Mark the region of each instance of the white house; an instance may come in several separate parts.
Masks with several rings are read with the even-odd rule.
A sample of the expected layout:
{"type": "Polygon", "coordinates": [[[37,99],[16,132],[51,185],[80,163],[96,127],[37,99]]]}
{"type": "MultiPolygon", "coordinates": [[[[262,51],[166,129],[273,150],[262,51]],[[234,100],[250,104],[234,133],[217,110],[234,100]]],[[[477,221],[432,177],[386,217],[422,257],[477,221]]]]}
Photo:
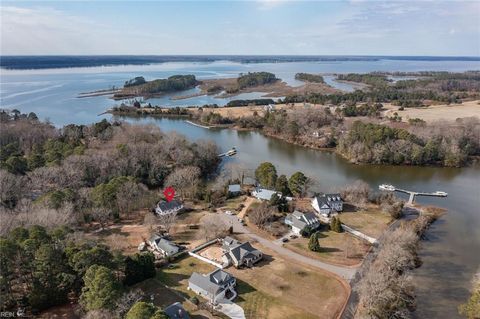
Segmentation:
{"type": "Polygon", "coordinates": [[[166,215],[170,214],[177,213],[183,209],[184,205],[180,202],[176,200],[171,200],[170,202],[164,201],[160,201],[157,205],[155,209],[155,213],[159,215],[166,215]]]}
{"type": "Polygon", "coordinates": [[[276,194],[280,197],[283,195],[279,192],[272,190],[265,189],[257,187],[253,192],[252,190],[252,196],[256,197],[257,199],[264,200],[270,200],[273,195],[276,194]]]}
{"type": "Polygon", "coordinates": [[[340,194],[337,193],[333,194],[324,194],[319,196],[315,196],[312,200],[312,206],[318,213],[327,217],[333,213],[337,213],[343,211],[343,201],[341,198],[340,194]]]}
{"type": "Polygon", "coordinates": [[[307,226],[312,229],[316,229],[319,227],[320,223],[317,217],[313,212],[309,212],[304,213],[299,211],[295,211],[291,214],[288,214],[285,218],[285,224],[289,225],[294,233],[300,235],[301,231],[307,226]]]}
{"type": "Polygon", "coordinates": [[[232,300],[238,295],[235,290],[236,282],[236,278],[221,269],[217,269],[210,273],[205,275],[194,272],[189,279],[188,284],[188,289],[193,291],[197,294],[207,299],[214,304],[223,299],[232,300]]]}

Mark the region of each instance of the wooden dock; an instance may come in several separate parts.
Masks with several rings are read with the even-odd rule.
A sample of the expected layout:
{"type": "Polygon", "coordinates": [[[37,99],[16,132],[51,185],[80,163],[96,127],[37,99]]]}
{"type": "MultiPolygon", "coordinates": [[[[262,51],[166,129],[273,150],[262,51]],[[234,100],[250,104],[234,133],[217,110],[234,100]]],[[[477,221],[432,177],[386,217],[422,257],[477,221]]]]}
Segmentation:
{"type": "Polygon", "coordinates": [[[439,197],[446,197],[449,195],[445,192],[443,192],[439,191],[431,193],[423,192],[419,192],[411,191],[395,187],[396,186],[389,185],[392,186],[390,189],[385,189],[380,187],[379,185],[380,190],[393,192],[395,191],[403,193],[410,195],[409,196],[408,204],[413,204],[416,196],[420,196],[439,197]]]}

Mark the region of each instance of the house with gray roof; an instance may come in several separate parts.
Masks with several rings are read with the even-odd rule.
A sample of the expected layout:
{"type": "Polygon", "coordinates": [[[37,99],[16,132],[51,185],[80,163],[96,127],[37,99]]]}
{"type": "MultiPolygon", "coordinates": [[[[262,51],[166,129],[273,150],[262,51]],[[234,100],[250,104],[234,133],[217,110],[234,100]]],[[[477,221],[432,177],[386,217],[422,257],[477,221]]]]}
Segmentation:
{"type": "Polygon", "coordinates": [[[155,213],[159,215],[165,215],[177,213],[181,211],[184,207],[184,205],[180,202],[176,200],[166,201],[161,200],[157,205],[155,209],[155,213]]]}
{"type": "Polygon", "coordinates": [[[189,279],[188,284],[188,289],[193,291],[200,296],[204,297],[212,303],[215,304],[219,301],[226,299],[231,301],[235,298],[237,294],[235,290],[236,278],[221,269],[217,269],[208,274],[201,274],[194,272],[189,279]]]}
{"type": "Polygon", "coordinates": [[[232,185],[228,185],[228,191],[229,195],[237,196],[238,195],[241,193],[241,185],[239,184],[230,184],[232,185]]]}
{"type": "Polygon", "coordinates": [[[163,312],[171,319],[190,319],[190,317],[187,311],[185,310],[180,302],[176,302],[163,309],[163,312]]]}
{"type": "Polygon", "coordinates": [[[158,235],[154,235],[150,238],[149,242],[150,246],[155,250],[159,252],[163,257],[168,257],[174,255],[180,251],[180,247],[175,244],[172,242],[158,235]]]}
{"type": "Polygon", "coordinates": [[[320,214],[329,217],[333,213],[337,213],[343,211],[343,201],[339,193],[332,194],[324,194],[316,196],[312,199],[312,207],[320,214]]]}
{"type": "Polygon", "coordinates": [[[294,211],[293,213],[287,215],[284,222],[291,227],[292,231],[296,234],[300,234],[303,229],[308,226],[312,229],[317,229],[320,225],[319,219],[317,217],[313,212],[306,212],[306,213],[298,211],[294,211]]]}
{"type": "Polygon", "coordinates": [[[231,237],[226,236],[223,241],[222,247],[224,254],[222,258],[224,265],[233,265],[237,268],[244,266],[248,267],[252,267],[254,264],[262,259],[263,255],[259,250],[255,248],[248,242],[242,243],[231,237]]]}
{"type": "Polygon", "coordinates": [[[281,193],[273,190],[264,189],[259,187],[258,187],[253,191],[252,192],[252,196],[256,197],[256,198],[261,200],[265,200],[269,201],[274,194],[276,194],[281,197],[282,195],[281,193]]]}

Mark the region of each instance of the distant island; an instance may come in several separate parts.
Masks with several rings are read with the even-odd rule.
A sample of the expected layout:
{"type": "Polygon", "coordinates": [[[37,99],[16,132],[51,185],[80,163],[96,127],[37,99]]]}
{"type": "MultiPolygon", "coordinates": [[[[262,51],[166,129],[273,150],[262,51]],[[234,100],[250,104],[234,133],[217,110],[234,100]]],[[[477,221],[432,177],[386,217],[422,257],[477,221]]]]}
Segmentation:
{"type": "Polygon", "coordinates": [[[335,61],[367,61],[390,60],[431,61],[480,61],[480,57],[424,56],[362,56],[298,55],[272,55],[268,56],[250,55],[164,55],[160,56],[154,55],[126,55],[78,56],[71,55],[67,56],[1,56],[0,63],[0,68],[21,70],[34,69],[66,68],[81,67],[115,66],[122,65],[141,65],[172,62],[204,62],[227,61],[242,63],[267,63],[300,62],[335,61]]]}

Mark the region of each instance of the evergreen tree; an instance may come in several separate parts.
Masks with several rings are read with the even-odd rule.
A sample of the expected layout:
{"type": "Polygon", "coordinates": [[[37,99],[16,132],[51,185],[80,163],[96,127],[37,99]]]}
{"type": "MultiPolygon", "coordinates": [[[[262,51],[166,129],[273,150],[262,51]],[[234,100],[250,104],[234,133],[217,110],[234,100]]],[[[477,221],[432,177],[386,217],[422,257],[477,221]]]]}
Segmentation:
{"type": "Polygon", "coordinates": [[[272,163],[268,162],[263,162],[265,163],[261,163],[255,171],[255,176],[257,180],[263,187],[270,188],[274,188],[276,183],[277,178],[277,174],[275,166],[272,163]]]}
{"type": "Polygon", "coordinates": [[[311,251],[318,252],[319,252],[321,248],[319,243],[318,236],[318,234],[320,233],[316,232],[311,235],[309,240],[308,247],[311,251]]]}
{"type": "Polygon", "coordinates": [[[288,185],[290,190],[293,195],[297,196],[301,196],[304,194],[305,190],[305,186],[307,181],[307,177],[301,172],[295,172],[290,178],[288,182],[288,185]]]}
{"type": "Polygon", "coordinates": [[[85,285],[82,289],[82,293],[79,301],[86,310],[111,309],[115,306],[116,299],[120,296],[121,290],[121,286],[112,270],[103,266],[93,265],[87,271],[84,277],[84,281],[85,285]]]}
{"type": "Polygon", "coordinates": [[[277,179],[275,185],[275,190],[282,193],[283,196],[287,196],[291,195],[291,193],[288,184],[288,180],[286,176],[284,175],[280,175],[277,179]]]}

